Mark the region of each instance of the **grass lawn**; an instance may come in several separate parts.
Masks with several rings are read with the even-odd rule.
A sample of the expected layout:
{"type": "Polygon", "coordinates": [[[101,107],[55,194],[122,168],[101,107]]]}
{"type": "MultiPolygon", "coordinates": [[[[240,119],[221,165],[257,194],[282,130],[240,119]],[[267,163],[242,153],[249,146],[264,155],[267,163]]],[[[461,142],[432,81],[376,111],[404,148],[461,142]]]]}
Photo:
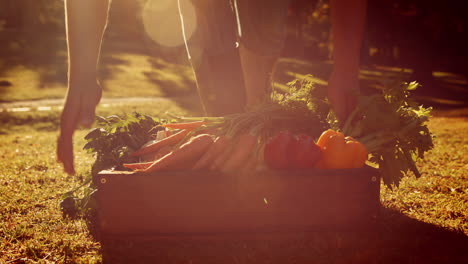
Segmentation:
{"type": "MultiPolygon", "coordinates": [[[[464,110],[438,111],[428,124],[436,136],[434,149],[418,165],[422,173],[422,178],[406,177],[398,189],[390,190],[382,186],[381,196],[382,210],[379,229],[372,234],[327,232],[311,234],[301,234],[294,241],[277,239],[249,242],[237,240],[210,241],[174,240],[158,245],[152,250],[158,254],[162,263],[468,263],[468,140],[468,112],[464,110]]],[[[82,184],[88,175],[93,159],[83,150],[85,130],[78,131],[75,135],[77,175],[68,177],[55,161],[55,144],[59,115],[57,108],[53,106],[52,111],[0,112],[0,263],[98,263],[102,261],[100,244],[92,239],[83,220],[63,219],[58,205],[62,194],[82,184]]],[[[180,97],[180,95],[195,95],[194,81],[191,70],[186,63],[175,63],[166,58],[154,58],[124,46],[103,51],[101,74],[105,97],[166,97],[156,104],[142,103],[131,103],[123,105],[100,105],[97,114],[106,115],[135,111],[159,116],[168,111],[174,114],[189,115],[201,115],[201,109],[196,97],[180,97]]],[[[65,93],[64,76],[64,49],[51,57],[58,59],[46,65],[27,64],[20,60],[5,60],[1,62],[0,81],[6,81],[0,88],[1,101],[6,102],[37,99],[62,98],[65,93]]],[[[436,81],[445,87],[443,95],[427,93],[425,89],[419,96],[425,102],[436,106],[467,107],[463,95],[468,85],[466,78],[448,73],[435,73],[436,81]]],[[[325,85],[331,66],[327,63],[313,63],[291,59],[283,59],[277,70],[275,87],[282,89],[286,82],[313,72],[318,84],[325,85]]],[[[361,79],[364,86],[374,86],[376,80],[399,75],[401,70],[383,67],[370,67],[361,71],[361,79]]]]}
{"type": "MultiPolygon", "coordinates": [[[[435,147],[419,165],[423,176],[418,179],[406,177],[399,188],[393,191],[383,187],[381,194],[382,211],[380,228],[373,234],[349,234],[327,232],[315,234],[303,234],[295,241],[272,240],[249,242],[234,240],[211,241],[173,240],[157,246],[161,259],[169,263],[363,263],[462,263],[468,260],[466,249],[468,245],[468,127],[466,112],[440,113],[431,119],[429,126],[436,135],[435,147]]],[[[92,239],[83,220],[70,220],[62,218],[58,203],[62,194],[83,183],[93,162],[92,158],[82,150],[84,130],[78,131],[75,138],[76,151],[77,175],[69,176],[63,173],[60,166],[55,161],[55,143],[58,112],[3,113],[0,119],[2,123],[0,142],[0,253],[0,263],[97,263],[101,261],[100,244],[92,239]]],[[[155,115],[161,115],[168,109],[173,113],[186,114],[197,113],[197,107],[185,108],[180,103],[170,101],[157,107],[150,105],[136,105],[99,108],[98,114],[105,115],[135,110],[155,115]]]]}
{"type": "MultiPolygon", "coordinates": [[[[195,78],[185,53],[184,47],[170,48],[165,49],[147,44],[118,40],[110,38],[104,41],[99,69],[99,78],[104,90],[103,96],[107,98],[132,97],[175,97],[196,93],[195,78]]],[[[62,99],[66,92],[66,47],[63,39],[57,39],[45,38],[44,43],[37,49],[14,49],[9,53],[5,51],[0,51],[0,103],[27,100],[50,99],[62,99]]],[[[447,107],[468,107],[466,92],[468,88],[468,77],[458,74],[443,72],[433,72],[434,82],[428,83],[422,82],[422,87],[416,93],[419,101],[428,105],[447,107]]],[[[286,83],[294,79],[303,77],[308,74],[313,73],[314,81],[319,85],[325,85],[332,68],[332,63],[325,61],[309,61],[291,58],[281,58],[277,66],[273,79],[275,88],[284,89],[286,83]]],[[[369,65],[361,69],[361,87],[375,87],[379,81],[386,79],[403,78],[410,81],[411,69],[369,65]]]]}

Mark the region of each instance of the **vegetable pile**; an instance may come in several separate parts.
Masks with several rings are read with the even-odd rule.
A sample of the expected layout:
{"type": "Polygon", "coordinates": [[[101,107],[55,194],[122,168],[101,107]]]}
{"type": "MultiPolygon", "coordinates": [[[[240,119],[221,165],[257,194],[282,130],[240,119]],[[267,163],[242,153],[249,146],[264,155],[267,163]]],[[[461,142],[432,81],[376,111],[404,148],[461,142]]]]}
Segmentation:
{"type": "Polygon", "coordinates": [[[409,92],[417,88],[417,83],[394,83],[381,86],[381,93],[359,96],[357,108],[345,122],[338,122],[331,111],[323,94],[316,90],[308,79],[289,82],[290,91],[286,93],[273,92],[270,101],[250,111],[221,117],[171,117],[163,119],[135,113],[121,117],[113,116],[107,118],[99,117],[97,122],[100,128],[93,129],[86,137],[88,141],[85,148],[96,155],[96,161],[93,167],[93,174],[105,169],[132,170],[144,173],[173,170],[212,170],[224,173],[239,172],[251,172],[268,169],[338,169],[361,168],[367,164],[379,168],[384,182],[390,186],[397,186],[404,174],[410,171],[419,176],[420,174],[415,164],[416,158],[423,158],[425,152],[432,148],[432,136],[425,124],[431,110],[417,105],[411,98],[409,92]]]}

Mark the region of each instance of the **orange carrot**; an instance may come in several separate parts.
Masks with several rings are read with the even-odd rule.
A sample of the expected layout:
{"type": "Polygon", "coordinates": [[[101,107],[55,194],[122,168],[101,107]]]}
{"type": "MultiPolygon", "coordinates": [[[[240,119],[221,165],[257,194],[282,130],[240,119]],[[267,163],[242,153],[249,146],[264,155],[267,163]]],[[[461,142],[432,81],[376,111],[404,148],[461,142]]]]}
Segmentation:
{"type": "Polygon", "coordinates": [[[174,131],[169,130],[165,130],[165,137],[168,137],[174,134],[174,131]]]}
{"type": "Polygon", "coordinates": [[[239,171],[243,174],[249,174],[255,172],[256,169],[259,162],[258,158],[259,158],[257,154],[259,153],[252,152],[247,159],[244,164],[243,163],[239,171]]]}
{"type": "Polygon", "coordinates": [[[129,163],[123,164],[124,167],[135,170],[143,170],[147,168],[153,164],[154,163],[152,160],[151,162],[133,163],[129,163]]]}
{"type": "Polygon", "coordinates": [[[163,139],[143,147],[136,151],[131,154],[133,156],[139,156],[153,152],[159,150],[160,148],[164,146],[173,145],[181,141],[190,131],[191,130],[185,129],[184,129],[163,139]]]}
{"type": "Polygon", "coordinates": [[[195,164],[192,169],[195,170],[204,169],[208,168],[211,164],[219,155],[223,153],[223,149],[224,151],[228,145],[229,141],[225,135],[220,135],[222,136],[217,137],[214,142],[211,146],[195,164]]]}
{"type": "Polygon", "coordinates": [[[152,172],[164,170],[177,170],[183,168],[186,163],[199,158],[213,143],[213,139],[212,135],[206,134],[201,134],[194,137],[189,141],[181,146],[177,149],[164,156],[156,161],[150,166],[143,171],[148,172],[152,172]]]}
{"type": "Polygon", "coordinates": [[[174,150],[175,147],[173,146],[163,146],[158,150],[154,152],[140,156],[140,161],[142,162],[151,161],[153,162],[158,159],[164,156],[174,150]]]}
{"type": "Polygon", "coordinates": [[[212,170],[216,170],[220,169],[223,163],[228,159],[231,154],[233,147],[232,142],[232,138],[227,136],[226,135],[226,140],[225,147],[220,154],[216,157],[215,158],[211,164],[209,169],[212,170]]]}
{"type": "Polygon", "coordinates": [[[162,125],[167,128],[176,129],[194,129],[206,124],[208,122],[204,121],[196,121],[192,122],[176,123],[170,123],[162,125]]]}
{"type": "Polygon", "coordinates": [[[221,167],[221,171],[226,173],[232,171],[241,167],[247,160],[254,149],[258,141],[258,137],[250,133],[240,135],[239,139],[236,144],[232,151],[230,156],[221,167]]]}

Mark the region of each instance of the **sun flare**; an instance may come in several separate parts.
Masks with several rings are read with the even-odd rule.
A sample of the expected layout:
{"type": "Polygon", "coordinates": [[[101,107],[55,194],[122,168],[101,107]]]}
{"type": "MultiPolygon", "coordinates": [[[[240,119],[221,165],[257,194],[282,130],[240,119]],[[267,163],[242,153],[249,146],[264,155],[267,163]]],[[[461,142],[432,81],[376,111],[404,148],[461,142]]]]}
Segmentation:
{"type": "Polygon", "coordinates": [[[180,4],[183,14],[184,28],[181,27],[181,16],[179,13],[179,1],[167,0],[149,0],[145,5],[143,9],[143,14],[142,14],[145,31],[152,40],[159,45],[170,47],[174,47],[184,45],[184,33],[187,40],[191,37],[196,28],[197,22],[195,11],[193,6],[189,0],[180,0],[180,4]]]}

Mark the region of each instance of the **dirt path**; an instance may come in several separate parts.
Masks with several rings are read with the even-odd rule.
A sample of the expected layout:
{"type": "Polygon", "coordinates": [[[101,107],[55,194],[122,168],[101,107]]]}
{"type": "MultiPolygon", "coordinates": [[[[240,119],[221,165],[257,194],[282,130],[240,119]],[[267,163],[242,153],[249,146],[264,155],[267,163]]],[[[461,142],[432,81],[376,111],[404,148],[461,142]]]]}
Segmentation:
{"type": "MultiPolygon", "coordinates": [[[[62,109],[64,99],[42,99],[40,100],[33,100],[10,102],[4,103],[0,103],[0,111],[13,112],[43,111],[58,110],[62,109]]],[[[157,103],[171,101],[175,98],[161,97],[127,97],[123,98],[103,98],[99,104],[104,107],[108,106],[121,105],[133,104],[142,103],[157,103]]]]}
{"type": "MultiPolygon", "coordinates": [[[[0,103],[0,112],[19,112],[42,111],[61,110],[63,105],[64,99],[41,99],[39,100],[30,100],[0,103]]],[[[191,96],[175,97],[133,97],[111,98],[103,98],[100,103],[100,106],[105,107],[120,105],[125,105],[147,103],[158,103],[183,100],[182,101],[198,100],[197,95],[189,95],[191,96]]],[[[468,117],[468,107],[460,106],[462,107],[442,108],[434,107],[432,114],[433,116],[442,117],[468,117]]]]}

